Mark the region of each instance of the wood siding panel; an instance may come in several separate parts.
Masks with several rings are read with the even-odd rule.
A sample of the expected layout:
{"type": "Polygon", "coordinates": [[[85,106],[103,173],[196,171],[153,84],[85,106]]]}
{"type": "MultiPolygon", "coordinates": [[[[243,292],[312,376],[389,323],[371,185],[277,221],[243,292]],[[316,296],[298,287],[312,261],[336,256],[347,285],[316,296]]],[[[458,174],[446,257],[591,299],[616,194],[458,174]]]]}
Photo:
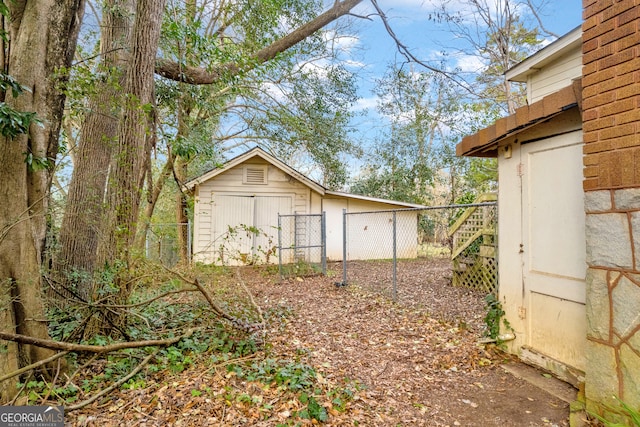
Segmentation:
{"type": "MultiPolygon", "coordinates": [[[[216,213],[216,209],[224,209],[224,206],[215,207],[216,196],[247,196],[286,197],[291,200],[290,212],[281,212],[284,214],[295,213],[304,214],[309,213],[311,205],[311,197],[315,198],[319,207],[321,196],[304,184],[276,167],[259,159],[252,159],[226,171],[203,183],[198,186],[195,207],[194,234],[194,259],[197,261],[210,263],[215,261],[216,256],[211,247],[211,243],[216,237],[216,232],[212,229],[213,217],[216,213]],[[244,167],[248,165],[264,165],[268,165],[266,184],[243,184],[244,167]]],[[[277,214],[275,214],[271,226],[277,226],[277,214]]]]}
{"type": "MultiPolygon", "coordinates": [[[[347,209],[348,213],[368,212],[361,215],[348,215],[347,240],[348,260],[390,259],[393,255],[393,244],[392,233],[393,229],[392,212],[378,212],[397,209],[399,206],[384,203],[362,200],[334,197],[336,198],[325,198],[323,202],[323,208],[326,212],[327,226],[327,257],[332,260],[338,260],[342,258],[342,242],[343,224],[342,209],[347,209]]],[[[417,211],[411,211],[405,212],[400,211],[396,214],[397,252],[398,258],[415,258],[417,254],[417,211]]]]}
{"type": "Polygon", "coordinates": [[[551,63],[531,76],[528,83],[530,96],[529,104],[537,101],[550,94],[570,85],[573,79],[581,77],[582,63],[581,48],[576,48],[570,53],[558,60],[551,63]]]}
{"type": "Polygon", "coordinates": [[[273,194],[284,193],[288,194],[295,193],[294,210],[299,213],[306,213],[309,202],[309,197],[310,189],[300,182],[292,178],[277,168],[270,165],[268,169],[268,182],[266,185],[258,184],[243,184],[243,166],[247,164],[259,164],[261,163],[243,163],[235,168],[221,174],[215,178],[201,185],[203,193],[205,191],[204,186],[206,185],[209,192],[217,193],[222,192],[226,193],[253,194],[259,195],[265,193],[273,194]]]}

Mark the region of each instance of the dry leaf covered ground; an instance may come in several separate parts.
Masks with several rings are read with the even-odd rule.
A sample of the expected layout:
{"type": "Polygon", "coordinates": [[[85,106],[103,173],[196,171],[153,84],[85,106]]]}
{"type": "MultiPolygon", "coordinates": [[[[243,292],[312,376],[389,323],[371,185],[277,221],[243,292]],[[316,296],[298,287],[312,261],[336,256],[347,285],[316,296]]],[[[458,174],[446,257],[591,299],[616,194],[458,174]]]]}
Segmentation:
{"type": "Polygon", "coordinates": [[[484,311],[482,293],[449,286],[450,267],[447,259],[422,259],[398,269],[397,303],[387,296],[389,292],[378,279],[389,272],[389,263],[364,262],[350,267],[348,286],[335,286],[341,275],[341,265],[330,265],[330,275],[279,280],[277,276],[258,268],[244,268],[241,276],[263,313],[268,325],[267,343],[264,350],[238,361],[197,362],[182,372],[146,380],[144,387],[112,393],[109,398],[67,415],[71,425],[279,426],[320,424],[337,426],[568,426],[568,404],[505,372],[498,364],[510,363],[502,353],[477,345],[482,330],[484,311]],[[275,362],[287,369],[276,370],[275,362]]]}

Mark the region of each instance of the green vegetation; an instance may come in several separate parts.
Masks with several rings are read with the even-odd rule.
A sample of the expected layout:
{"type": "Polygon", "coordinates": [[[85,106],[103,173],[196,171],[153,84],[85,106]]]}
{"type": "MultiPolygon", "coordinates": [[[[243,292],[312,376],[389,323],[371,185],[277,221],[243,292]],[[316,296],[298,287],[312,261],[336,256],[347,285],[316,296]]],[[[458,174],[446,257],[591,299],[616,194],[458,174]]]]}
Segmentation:
{"type": "Polygon", "coordinates": [[[502,307],[502,304],[494,294],[489,294],[485,297],[485,301],[487,312],[484,319],[487,328],[484,333],[484,335],[496,341],[497,346],[503,345],[504,341],[500,338],[501,334],[501,327],[503,327],[505,331],[513,332],[513,329],[508,321],[505,317],[505,313],[502,307]]]}
{"type": "Polygon", "coordinates": [[[605,425],[605,427],[640,427],[640,408],[633,408],[623,401],[616,397],[616,399],[619,404],[619,408],[609,407],[610,415],[605,417],[594,414],[595,417],[605,425]],[[618,415],[622,413],[622,417],[618,415]],[[615,419],[617,421],[610,421],[615,419]],[[631,424],[627,423],[631,421],[631,424]]]}

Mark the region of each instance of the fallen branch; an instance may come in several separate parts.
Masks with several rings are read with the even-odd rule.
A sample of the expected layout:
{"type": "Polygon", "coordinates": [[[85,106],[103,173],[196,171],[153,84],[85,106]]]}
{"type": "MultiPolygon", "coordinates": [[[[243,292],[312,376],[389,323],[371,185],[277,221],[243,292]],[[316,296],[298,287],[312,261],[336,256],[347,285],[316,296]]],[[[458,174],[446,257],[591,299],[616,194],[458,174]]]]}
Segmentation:
{"type": "Polygon", "coordinates": [[[81,366],[77,367],[77,369],[69,376],[68,376],[64,386],[65,387],[69,386],[69,384],[73,384],[73,378],[80,372],[90,365],[98,356],[98,354],[94,354],[81,366]]]}
{"type": "Polygon", "coordinates": [[[173,344],[192,335],[195,329],[190,329],[184,334],[176,337],[154,340],[139,341],[121,342],[104,346],[77,344],[57,341],[53,340],[37,338],[24,335],[4,332],[0,332],[0,339],[10,341],[33,345],[39,347],[57,350],[79,352],[102,353],[106,353],[125,349],[152,346],[165,346],[173,344]]]}
{"type": "MultiPolygon", "coordinates": [[[[262,333],[259,341],[263,344],[266,339],[266,323],[261,309],[259,305],[255,301],[252,294],[249,290],[244,282],[240,273],[240,269],[236,269],[236,274],[239,283],[242,287],[248,296],[251,303],[257,312],[260,319],[260,329],[262,333]]],[[[258,332],[259,331],[255,331],[254,334],[258,332]]]]}
{"type": "Polygon", "coordinates": [[[64,352],[57,353],[50,357],[40,361],[36,362],[0,377],[0,383],[6,380],[14,377],[30,370],[35,369],[41,366],[49,363],[69,353],[69,351],[62,351],[64,352]]]}
{"type": "Polygon", "coordinates": [[[65,407],[65,410],[70,411],[80,409],[92,403],[99,398],[109,393],[113,390],[119,387],[134,376],[147,364],[157,355],[161,348],[157,348],[153,353],[148,356],[139,364],[127,375],[119,380],[115,383],[108,387],[102,390],[98,393],[90,398],[75,405],[65,407]]]}
{"type": "Polygon", "coordinates": [[[184,282],[191,284],[197,288],[200,291],[216,314],[225,319],[235,324],[236,320],[233,316],[226,313],[222,308],[217,305],[208,291],[202,286],[197,278],[193,280],[187,278],[180,273],[174,270],[170,269],[163,265],[163,268],[170,273],[174,275],[184,282]]]}
{"type": "MultiPolygon", "coordinates": [[[[56,384],[59,375],[61,371],[61,359],[57,359],[57,366],[55,375],[50,385],[46,384],[49,386],[47,392],[45,396],[41,398],[41,402],[44,404],[48,399],[51,394],[54,390],[55,382],[56,384]]],[[[43,382],[47,383],[46,378],[43,382]]]]}
{"type": "Polygon", "coordinates": [[[196,378],[199,379],[206,374],[212,371],[214,371],[221,367],[223,367],[232,364],[239,364],[240,362],[244,362],[255,359],[259,356],[255,353],[247,356],[226,360],[209,367],[197,376],[196,378]]]}
{"type": "MultiPolygon", "coordinates": [[[[261,319],[262,323],[251,323],[235,318],[224,311],[221,307],[217,305],[213,298],[206,288],[201,284],[197,278],[192,280],[187,278],[178,272],[168,268],[163,265],[163,268],[183,281],[197,287],[209,304],[215,313],[222,318],[228,321],[236,328],[250,334],[254,334],[259,331],[264,329],[264,321],[261,311],[258,306],[258,312],[261,319]]],[[[250,298],[255,308],[257,305],[250,294],[250,298]]],[[[263,338],[261,343],[260,340],[256,340],[256,344],[262,344],[264,341],[263,338]]]]}
{"type": "MultiPolygon", "coordinates": [[[[163,293],[144,301],[136,303],[125,305],[117,305],[113,304],[107,306],[115,308],[134,308],[145,305],[149,304],[154,301],[161,299],[174,294],[175,294],[200,291],[196,288],[187,288],[185,289],[181,289],[172,291],[168,291],[163,293]]],[[[104,305],[102,304],[92,304],[99,307],[104,305]]]]}

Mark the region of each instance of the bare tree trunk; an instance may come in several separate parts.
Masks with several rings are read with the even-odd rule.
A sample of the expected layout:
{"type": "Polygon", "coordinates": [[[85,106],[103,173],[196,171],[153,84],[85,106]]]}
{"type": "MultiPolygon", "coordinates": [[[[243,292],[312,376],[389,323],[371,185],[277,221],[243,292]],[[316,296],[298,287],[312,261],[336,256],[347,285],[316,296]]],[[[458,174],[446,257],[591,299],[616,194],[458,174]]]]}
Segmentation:
{"type": "Polygon", "coordinates": [[[101,68],[105,78],[98,83],[95,96],[90,101],[90,107],[81,129],[73,175],[70,183],[68,199],[60,233],[60,250],[56,258],[57,277],[60,283],[66,286],[71,284],[70,275],[75,272],[79,295],[86,300],[90,299],[93,291],[92,276],[95,264],[100,230],[103,221],[105,188],[116,137],[122,97],[119,89],[125,74],[127,54],[130,40],[131,18],[134,8],[133,0],[109,0],[104,4],[101,40],[101,68]]]}
{"type": "MultiPolygon", "coordinates": [[[[115,297],[117,301],[125,301],[129,296],[131,289],[127,275],[133,258],[131,253],[135,237],[141,196],[146,168],[147,153],[150,148],[153,119],[150,115],[154,107],[154,68],[164,7],[164,0],[139,0],[132,36],[132,50],[123,87],[125,99],[122,116],[118,129],[118,138],[111,167],[107,198],[108,207],[103,237],[98,243],[97,260],[99,264],[113,264],[114,260],[123,262],[123,266],[115,266],[120,270],[117,276],[118,293],[115,297]]],[[[125,320],[121,315],[110,322],[115,327],[123,326],[125,320]]]]}
{"type": "Polygon", "coordinates": [[[177,236],[179,262],[186,264],[189,262],[188,255],[188,229],[187,224],[189,220],[188,217],[188,204],[187,197],[181,189],[181,185],[185,183],[187,172],[187,163],[179,156],[174,167],[175,173],[174,175],[176,179],[178,187],[178,191],[176,194],[176,221],[178,225],[177,236]]]}
{"type": "MultiPolygon", "coordinates": [[[[187,207],[188,205],[186,196],[182,190],[182,184],[185,182],[188,171],[188,164],[182,156],[177,155],[175,161],[173,170],[178,190],[176,194],[176,212],[177,234],[178,257],[179,263],[188,264],[188,228],[186,225],[188,222],[187,207]]],[[[189,120],[195,106],[193,98],[186,91],[185,96],[180,97],[178,105],[178,138],[188,138],[190,131],[189,120]]],[[[186,0],[185,4],[186,18],[189,25],[195,20],[196,10],[196,0],[186,0]]],[[[190,66],[193,62],[192,53],[193,40],[187,39],[185,49],[186,61],[190,66]]]]}
{"type": "MultiPolygon", "coordinates": [[[[10,11],[9,32],[10,47],[8,56],[4,56],[3,70],[12,76],[31,91],[14,98],[8,92],[4,100],[8,106],[17,110],[36,112],[41,124],[32,124],[27,133],[14,138],[2,137],[0,153],[0,330],[40,338],[48,338],[47,325],[44,318],[41,275],[42,257],[46,233],[46,213],[53,167],[58,151],[58,139],[65,97],[56,87],[62,82],[54,76],[59,68],[70,66],[84,9],[84,0],[29,0],[17,2],[5,2],[10,11]],[[25,152],[33,158],[48,161],[48,168],[39,170],[26,162],[25,152]]],[[[0,341],[0,375],[13,371],[17,368],[49,357],[53,352],[39,347],[0,341]]],[[[16,394],[15,381],[6,381],[0,384],[0,402],[7,402],[16,394]]]]}

